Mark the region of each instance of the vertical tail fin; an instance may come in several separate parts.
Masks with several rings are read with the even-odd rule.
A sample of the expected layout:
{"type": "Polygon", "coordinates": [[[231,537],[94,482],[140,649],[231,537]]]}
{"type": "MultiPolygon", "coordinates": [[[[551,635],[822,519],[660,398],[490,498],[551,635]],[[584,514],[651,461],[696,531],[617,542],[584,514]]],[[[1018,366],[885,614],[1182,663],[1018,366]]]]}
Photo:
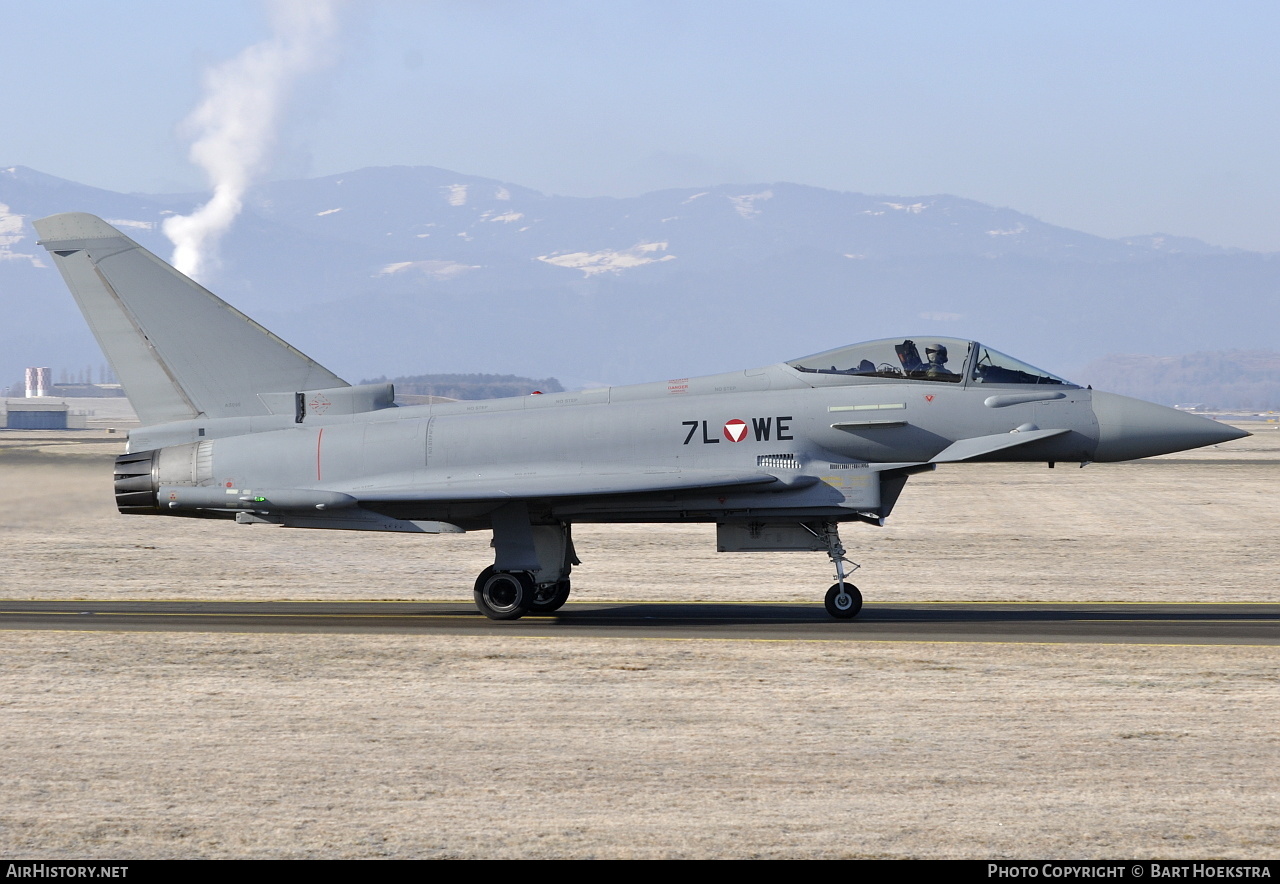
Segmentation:
{"type": "Polygon", "coordinates": [[[337,388],[347,383],[94,215],[68,212],[33,222],[44,246],[51,255],[144,425],[195,418],[261,415],[270,413],[258,394],[337,388]]]}

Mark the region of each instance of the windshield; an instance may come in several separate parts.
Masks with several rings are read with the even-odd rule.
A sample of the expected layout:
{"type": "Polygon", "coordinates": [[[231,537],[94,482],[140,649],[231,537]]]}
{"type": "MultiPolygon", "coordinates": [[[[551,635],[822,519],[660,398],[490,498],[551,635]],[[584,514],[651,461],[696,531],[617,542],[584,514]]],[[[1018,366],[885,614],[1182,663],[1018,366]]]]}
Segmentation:
{"type": "Polygon", "coordinates": [[[999,384],[1051,384],[1055,385],[1070,384],[1070,382],[983,345],[977,344],[977,355],[972,372],[972,380],[976,383],[999,384]]]}
{"type": "Polygon", "coordinates": [[[801,372],[898,379],[907,378],[917,380],[957,383],[963,379],[964,369],[972,342],[949,338],[920,337],[915,339],[887,339],[846,346],[789,362],[790,366],[801,372]]]}

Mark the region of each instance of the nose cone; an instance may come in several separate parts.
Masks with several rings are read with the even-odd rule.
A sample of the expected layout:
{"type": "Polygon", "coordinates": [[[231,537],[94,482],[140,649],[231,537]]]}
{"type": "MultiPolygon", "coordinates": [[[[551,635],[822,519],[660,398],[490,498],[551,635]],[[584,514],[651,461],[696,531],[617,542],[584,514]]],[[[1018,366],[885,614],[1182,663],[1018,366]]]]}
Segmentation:
{"type": "Polygon", "coordinates": [[[1101,462],[1123,461],[1179,451],[1230,441],[1250,435],[1246,432],[1202,417],[1144,401],[1109,393],[1093,391],[1092,405],[1098,423],[1099,439],[1094,459],[1101,462]]]}

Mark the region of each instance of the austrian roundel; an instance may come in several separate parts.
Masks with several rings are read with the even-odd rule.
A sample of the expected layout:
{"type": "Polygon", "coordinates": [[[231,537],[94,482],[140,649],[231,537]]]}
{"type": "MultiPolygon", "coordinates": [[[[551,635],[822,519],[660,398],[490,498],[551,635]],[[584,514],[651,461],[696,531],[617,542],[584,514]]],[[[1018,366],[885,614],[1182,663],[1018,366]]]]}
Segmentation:
{"type": "Polygon", "coordinates": [[[740,442],[745,438],[747,430],[747,425],[744,421],[737,419],[733,419],[724,424],[723,433],[725,438],[732,442],[740,442]]]}

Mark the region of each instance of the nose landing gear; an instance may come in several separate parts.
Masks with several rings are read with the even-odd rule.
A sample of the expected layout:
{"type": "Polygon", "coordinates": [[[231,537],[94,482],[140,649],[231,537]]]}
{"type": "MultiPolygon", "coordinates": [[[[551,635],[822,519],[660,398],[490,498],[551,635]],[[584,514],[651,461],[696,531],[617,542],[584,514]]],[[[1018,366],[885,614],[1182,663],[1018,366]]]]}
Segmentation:
{"type": "Polygon", "coordinates": [[[835,568],[837,582],[830,587],[826,594],[824,602],[827,612],[833,617],[839,619],[851,619],[857,616],[861,609],[863,602],[861,594],[857,587],[845,580],[845,565],[851,566],[849,572],[858,569],[859,565],[845,558],[845,550],[841,544],[836,523],[826,523],[824,537],[827,547],[827,553],[835,568]]]}

